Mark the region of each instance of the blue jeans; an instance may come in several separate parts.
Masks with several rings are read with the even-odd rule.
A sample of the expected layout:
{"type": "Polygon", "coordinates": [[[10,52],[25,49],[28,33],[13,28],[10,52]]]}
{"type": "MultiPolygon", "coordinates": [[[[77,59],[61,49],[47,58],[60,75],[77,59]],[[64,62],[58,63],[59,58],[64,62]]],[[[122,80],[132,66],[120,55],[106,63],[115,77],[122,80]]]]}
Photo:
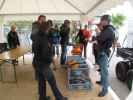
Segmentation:
{"type": "Polygon", "coordinates": [[[100,70],[101,78],[101,84],[103,88],[103,90],[108,91],[109,82],[108,81],[108,75],[109,77],[108,72],[108,57],[106,53],[107,52],[101,51],[103,52],[99,52],[97,60],[98,62],[99,67],[100,65],[101,72],[100,70]]]}
{"type": "Polygon", "coordinates": [[[67,50],[67,46],[66,45],[62,45],[61,48],[62,52],[61,53],[61,59],[60,60],[62,65],[65,64],[66,60],[67,50]]]}
{"type": "Polygon", "coordinates": [[[56,99],[57,100],[62,100],[63,98],[63,96],[59,90],[57,86],[55,78],[53,73],[51,69],[49,64],[37,64],[36,66],[38,67],[36,68],[35,69],[37,73],[36,72],[38,79],[38,89],[40,97],[39,96],[40,100],[44,99],[45,100],[46,96],[46,82],[47,80],[49,84],[56,99]]]}

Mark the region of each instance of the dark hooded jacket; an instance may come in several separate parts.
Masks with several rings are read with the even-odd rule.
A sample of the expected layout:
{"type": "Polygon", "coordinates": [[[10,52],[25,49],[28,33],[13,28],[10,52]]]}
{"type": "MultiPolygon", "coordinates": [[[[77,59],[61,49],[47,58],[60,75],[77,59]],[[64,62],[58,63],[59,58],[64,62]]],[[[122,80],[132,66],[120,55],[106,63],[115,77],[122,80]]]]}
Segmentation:
{"type": "Polygon", "coordinates": [[[37,65],[41,67],[46,67],[42,65],[46,64],[50,64],[52,61],[52,51],[48,38],[48,34],[43,32],[39,31],[40,32],[36,34],[36,39],[33,39],[32,50],[34,54],[33,63],[35,65],[37,65]]]}
{"type": "Polygon", "coordinates": [[[65,26],[64,24],[60,27],[60,31],[61,41],[60,41],[62,45],[67,44],[68,44],[69,40],[69,38],[70,28],[65,26]]]}
{"type": "Polygon", "coordinates": [[[40,26],[39,22],[35,21],[37,22],[32,23],[32,27],[31,38],[33,41],[36,37],[36,35],[39,31],[40,26]]]}
{"type": "Polygon", "coordinates": [[[111,47],[115,37],[115,29],[112,25],[108,25],[104,27],[99,36],[97,40],[98,40],[98,45],[99,51],[106,50],[104,51],[108,51],[111,47]]]}
{"type": "Polygon", "coordinates": [[[11,30],[8,34],[7,38],[9,46],[9,48],[17,48],[15,47],[20,46],[19,38],[18,37],[17,32],[12,32],[11,30]]]}

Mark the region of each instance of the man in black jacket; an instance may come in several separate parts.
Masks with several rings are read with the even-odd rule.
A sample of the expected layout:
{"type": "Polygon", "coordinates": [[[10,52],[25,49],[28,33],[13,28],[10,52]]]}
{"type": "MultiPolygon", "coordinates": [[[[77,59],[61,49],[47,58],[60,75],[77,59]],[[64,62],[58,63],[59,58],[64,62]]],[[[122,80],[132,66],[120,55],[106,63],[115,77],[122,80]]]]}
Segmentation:
{"type": "Polygon", "coordinates": [[[101,17],[101,21],[100,24],[102,25],[103,29],[102,29],[100,34],[97,40],[98,42],[98,56],[97,61],[98,59],[98,65],[100,66],[101,72],[100,70],[101,78],[101,82],[100,82],[102,86],[102,90],[99,94],[98,96],[102,97],[106,95],[108,92],[108,85],[109,87],[108,78],[108,65],[109,67],[108,60],[109,55],[110,51],[109,53],[111,46],[112,48],[112,44],[114,40],[114,27],[111,25],[110,24],[111,19],[109,15],[104,15],[101,17]]]}
{"type": "Polygon", "coordinates": [[[36,75],[38,78],[39,94],[39,100],[49,100],[51,99],[46,96],[46,80],[47,80],[49,84],[56,99],[57,100],[67,100],[61,93],[58,88],[56,82],[54,75],[50,67],[50,66],[53,61],[53,55],[50,43],[49,44],[48,33],[49,28],[47,24],[48,23],[42,23],[39,29],[39,31],[36,35],[36,37],[33,41],[33,43],[32,47],[34,55],[33,62],[34,67],[36,71],[35,71],[37,75],[36,75]]]}
{"type": "Polygon", "coordinates": [[[67,51],[67,45],[69,41],[70,25],[70,21],[69,20],[65,20],[63,25],[61,26],[60,30],[61,42],[60,40],[61,45],[61,49],[62,53],[61,51],[61,57],[60,62],[61,60],[61,65],[65,64],[67,51]]]}
{"type": "MultiPolygon", "coordinates": [[[[41,14],[38,18],[38,20],[32,23],[32,30],[30,38],[31,38],[32,42],[32,47],[34,43],[33,43],[36,39],[38,32],[39,34],[39,29],[42,23],[46,22],[46,16],[42,15],[41,14]]],[[[37,76],[35,76],[35,77],[37,81],[37,76]]],[[[34,67],[34,66],[33,65],[33,67],[34,67]]],[[[36,71],[36,70],[35,69],[35,71],[36,71]]],[[[36,75],[36,74],[35,73],[35,75],[36,75]]]]}
{"type": "Polygon", "coordinates": [[[7,38],[9,46],[10,49],[15,48],[18,46],[20,46],[20,44],[17,32],[16,31],[16,27],[17,26],[13,25],[11,26],[11,30],[8,34],[7,38]]]}

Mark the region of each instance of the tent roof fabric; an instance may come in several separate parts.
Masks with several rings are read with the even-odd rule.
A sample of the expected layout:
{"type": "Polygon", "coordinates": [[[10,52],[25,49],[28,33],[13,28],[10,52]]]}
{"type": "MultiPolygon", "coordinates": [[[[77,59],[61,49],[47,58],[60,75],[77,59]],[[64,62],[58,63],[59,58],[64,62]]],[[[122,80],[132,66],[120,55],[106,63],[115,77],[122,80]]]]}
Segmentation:
{"type": "Polygon", "coordinates": [[[35,15],[40,14],[57,15],[81,15],[86,14],[90,16],[92,15],[94,16],[104,11],[125,1],[126,0],[0,0],[0,14],[3,15],[35,15]]]}

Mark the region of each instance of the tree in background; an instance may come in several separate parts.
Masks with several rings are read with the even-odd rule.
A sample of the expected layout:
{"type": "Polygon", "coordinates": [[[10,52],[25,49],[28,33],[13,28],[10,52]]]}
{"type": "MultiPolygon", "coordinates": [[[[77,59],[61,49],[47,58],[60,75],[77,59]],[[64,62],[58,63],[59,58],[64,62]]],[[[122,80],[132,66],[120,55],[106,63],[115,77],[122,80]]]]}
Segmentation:
{"type": "Polygon", "coordinates": [[[127,17],[122,14],[118,14],[120,13],[114,15],[113,13],[111,17],[112,18],[112,22],[113,26],[117,29],[115,33],[115,39],[116,37],[115,41],[116,39],[115,44],[117,44],[117,46],[120,46],[120,43],[118,42],[119,36],[119,32],[117,30],[121,28],[119,27],[122,27],[126,18],[127,17]]]}
{"type": "Polygon", "coordinates": [[[112,24],[118,29],[123,25],[126,18],[127,17],[123,15],[118,13],[119,14],[114,15],[114,14],[110,17],[112,17],[112,24]]]}

